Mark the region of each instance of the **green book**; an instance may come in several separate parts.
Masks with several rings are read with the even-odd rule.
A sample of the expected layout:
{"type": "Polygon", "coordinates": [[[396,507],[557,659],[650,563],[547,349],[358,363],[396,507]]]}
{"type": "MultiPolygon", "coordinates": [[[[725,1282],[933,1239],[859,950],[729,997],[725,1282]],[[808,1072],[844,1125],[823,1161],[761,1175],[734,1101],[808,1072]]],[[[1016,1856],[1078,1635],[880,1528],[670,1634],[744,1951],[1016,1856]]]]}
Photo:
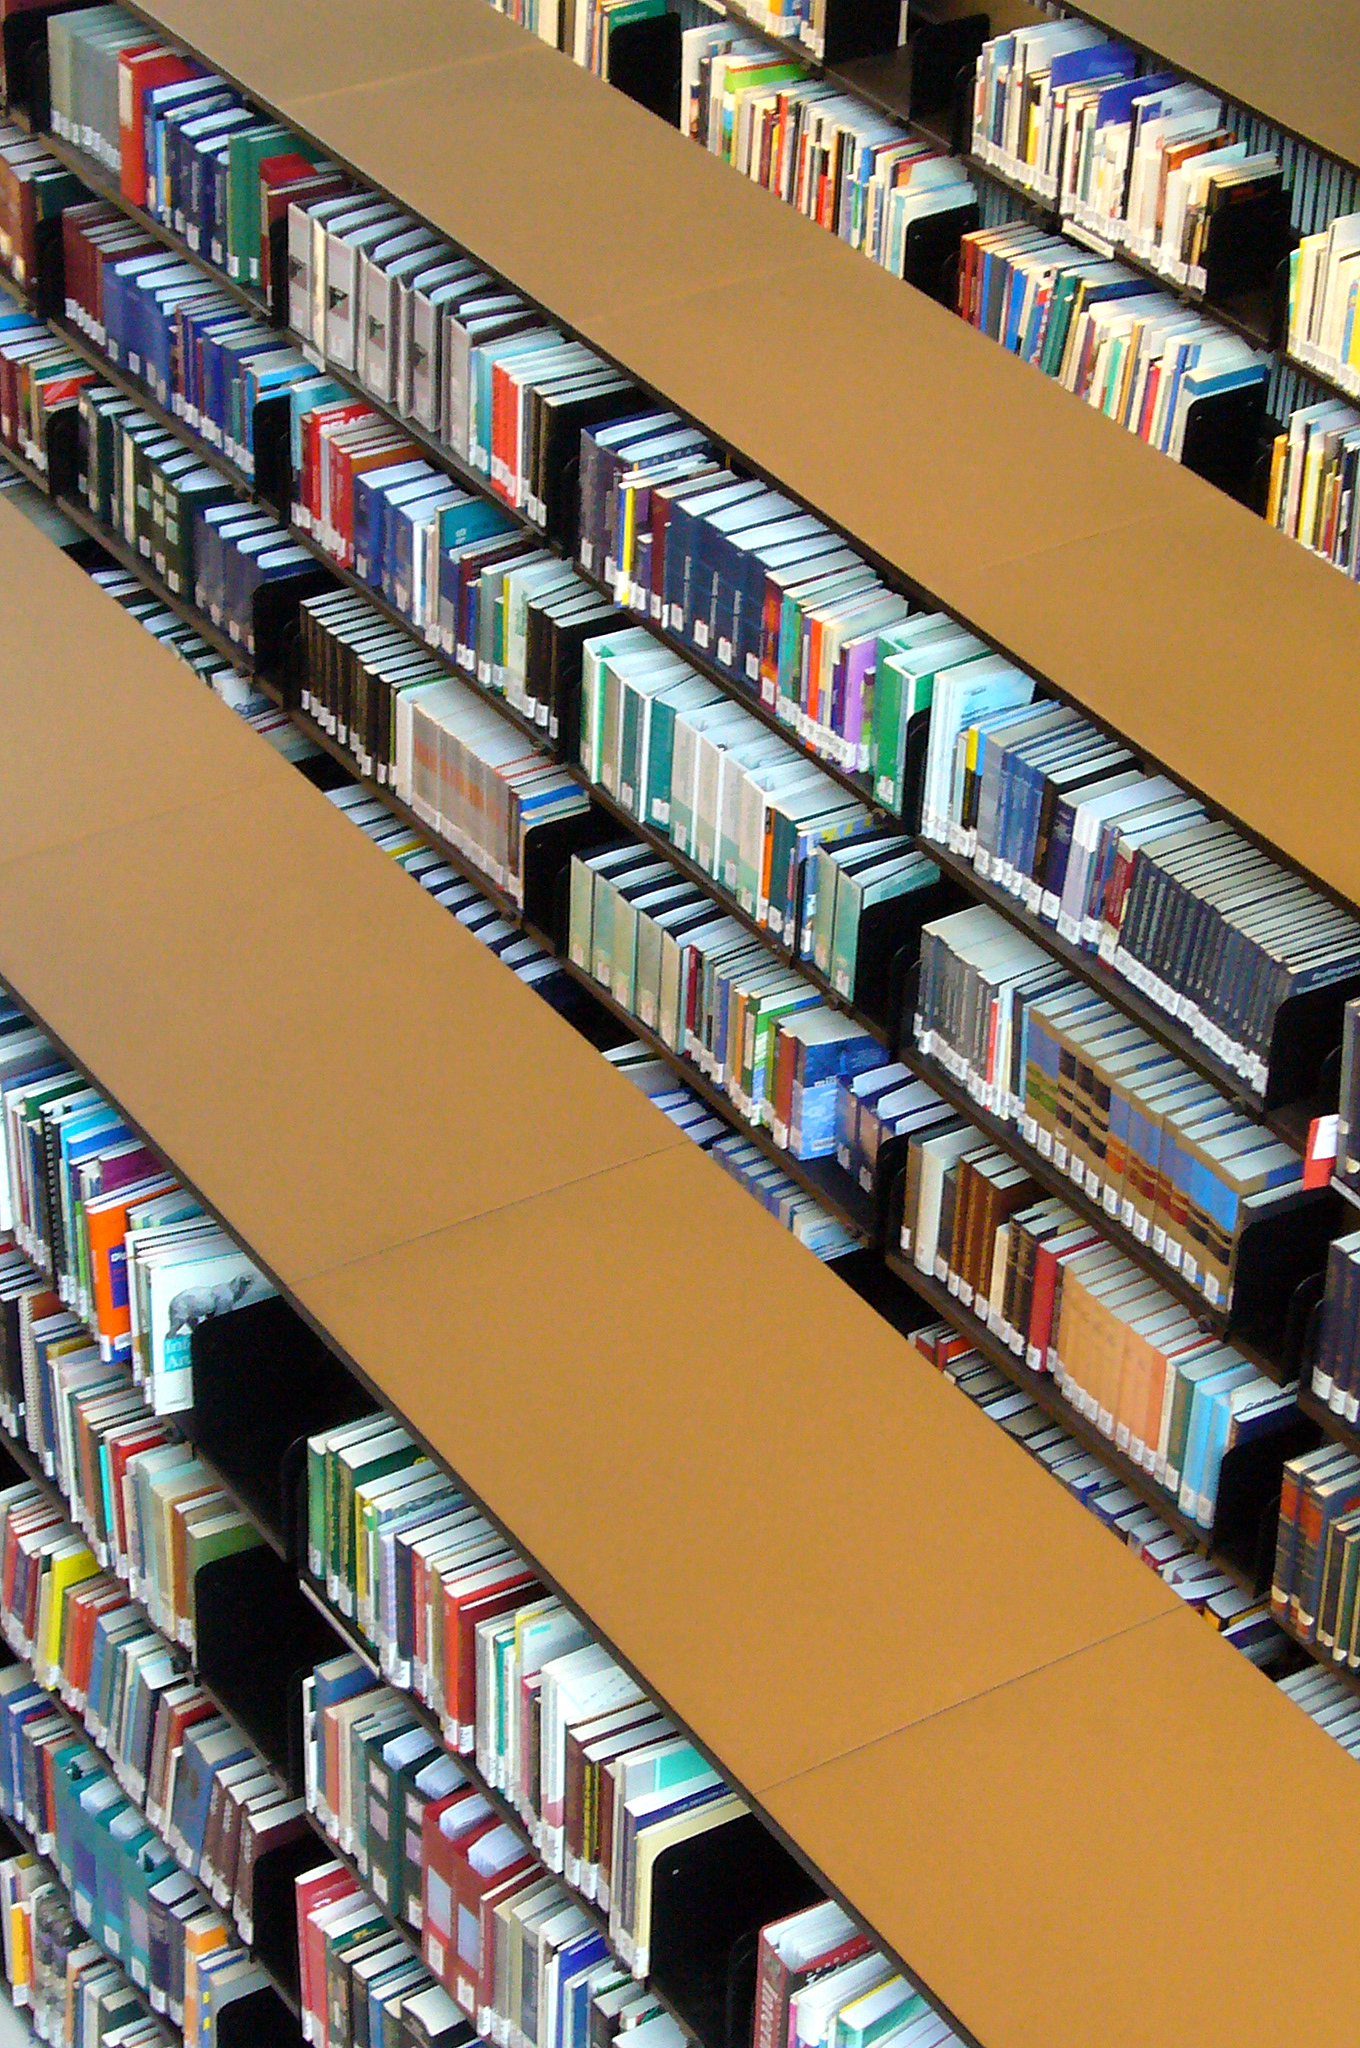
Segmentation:
{"type": "Polygon", "coordinates": [[[704,678],[694,677],[675,684],[649,699],[645,760],[637,762],[642,792],[639,816],[643,824],[668,833],[671,825],[671,785],[676,715],[699,710],[719,701],[724,693],[704,678]]]}
{"type": "Polygon", "coordinates": [[[385,1415],[373,1418],[367,1425],[358,1425],[334,1446],[328,1463],[329,1479],[327,1590],[332,1601],[339,1601],[341,1584],[347,1580],[352,1588],[354,1551],[353,1499],[356,1480],[395,1468],[396,1463],[410,1462],[415,1450],[408,1434],[385,1415]]]}
{"type": "Polygon", "coordinates": [[[1046,335],[1039,365],[1042,374],[1051,377],[1056,375],[1062,361],[1076,293],[1082,279],[1079,271],[1069,268],[1061,274],[1053,286],[1046,335]]]}
{"type": "Polygon", "coordinates": [[[272,157],[296,154],[300,146],[288,130],[280,125],[267,123],[231,134],[227,144],[228,214],[226,271],[231,278],[254,285],[261,281],[260,242],[260,169],[263,162],[272,157]]]}
{"type": "Polygon", "coordinates": [[[900,1976],[893,1976],[860,1996],[851,2000],[835,2016],[829,2048],[870,2048],[928,2011],[925,2002],[900,1976]]]}

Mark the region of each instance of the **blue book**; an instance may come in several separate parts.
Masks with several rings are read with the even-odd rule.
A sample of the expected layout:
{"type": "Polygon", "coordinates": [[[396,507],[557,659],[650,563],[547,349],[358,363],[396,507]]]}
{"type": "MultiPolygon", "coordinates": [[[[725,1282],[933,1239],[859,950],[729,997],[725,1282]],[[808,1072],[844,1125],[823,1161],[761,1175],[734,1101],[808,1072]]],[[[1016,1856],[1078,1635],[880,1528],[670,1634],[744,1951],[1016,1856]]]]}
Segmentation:
{"type": "Polygon", "coordinates": [[[356,475],[353,482],[352,523],[355,574],[373,589],[379,588],[381,576],[382,500],[388,490],[417,478],[430,479],[436,475],[429,463],[416,459],[391,463],[356,475]]]}
{"type": "Polygon", "coordinates": [[[763,610],[766,557],[778,563],[798,558],[815,542],[832,539],[823,524],[812,514],[800,513],[778,518],[732,535],[728,543],[729,562],[717,596],[712,657],[724,671],[747,683],[758,680],[759,624],[763,610]]]}
{"type": "Polygon", "coordinates": [[[302,468],[303,451],[302,438],[304,421],[311,412],[323,407],[353,402],[352,395],[341,386],[323,375],[316,382],[295,388],[290,399],[290,453],[292,474],[298,477],[302,468]]]}
{"type": "Polygon", "coordinates": [[[1193,1513],[1198,1525],[1205,1530],[1213,1529],[1222,1464],[1231,1437],[1239,1442],[1280,1427],[1294,1408],[1293,1390],[1276,1387],[1258,1375],[1213,1396],[1193,1513]]]}
{"type": "Polygon", "coordinates": [[[183,208],[184,166],[180,145],[184,130],[213,113],[228,110],[239,103],[236,94],[216,79],[198,98],[173,107],[159,120],[157,127],[159,196],[160,202],[159,216],[163,225],[182,233],[183,208]]]}
{"type": "Polygon", "coordinates": [[[167,124],[175,112],[187,109],[200,111],[224,93],[223,80],[207,74],[150,89],[143,97],[143,142],[148,181],[145,208],[156,218],[166,223],[166,160],[167,124]]]}
{"type": "Polygon", "coordinates": [[[1205,1465],[1213,1403],[1217,1396],[1257,1377],[1255,1368],[1241,1360],[1196,1383],[1193,1394],[1184,1457],[1182,1462],[1178,1502],[1181,1512],[1195,1518],[1205,1465]]]}
{"type": "Polygon", "coordinates": [[[559,2036],[554,2048],[589,2048],[589,2028],[593,1988],[604,1979],[612,1960],[607,1944],[599,1934],[580,1936],[563,1948],[559,1980],[559,2036]]]}
{"type": "Polygon", "coordinates": [[[460,501],[466,495],[447,478],[436,477],[419,489],[399,490],[390,495],[384,510],[382,593],[389,604],[409,620],[412,614],[416,533],[425,534],[442,508],[460,501]]]}
{"type": "Polygon", "coordinates": [[[200,350],[217,329],[231,325],[237,316],[235,309],[224,307],[216,292],[200,304],[194,301],[179,304],[175,315],[180,371],[180,408],[182,415],[192,427],[197,428],[201,413],[203,384],[200,350]]]}
{"type": "Polygon", "coordinates": [[[745,488],[729,472],[721,472],[714,476],[700,478],[692,493],[674,500],[666,526],[662,572],[663,612],[662,625],[673,634],[683,634],[687,617],[686,602],[697,528],[708,510],[719,510],[734,500],[734,493],[745,488]]]}
{"type": "Polygon", "coordinates": [[[1056,55],[1050,67],[1050,83],[1052,88],[1104,78],[1132,78],[1137,70],[1139,60],[1136,52],[1112,41],[1056,55]]]}
{"type": "Polygon", "coordinates": [[[249,1758],[252,1753],[247,1741],[224,1718],[201,1722],[186,1729],[176,1770],[169,1835],[182,1843],[196,1863],[202,1847],[215,1777],[219,1771],[249,1758]]]}
{"type": "Polygon", "coordinates": [[[232,393],[241,376],[244,365],[252,359],[272,353],[277,347],[277,338],[258,322],[251,320],[234,329],[217,330],[212,339],[211,348],[213,367],[208,393],[210,410],[215,430],[214,440],[219,447],[231,436],[233,414],[232,393]]]}
{"type": "Polygon", "coordinates": [[[781,494],[766,487],[724,509],[715,511],[702,524],[702,539],[692,592],[689,637],[711,661],[716,658],[717,617],[723,608],[729,618],[735,593],[739,556],[734,545],[742,536],[755,535],[783,520],[797,519],[801,508],[781,494]]]}
{"type": "MultiPolygon", "coordinates": [[[[252,117],[233,91],[221,103],[174,125],[167,152],[170,186],[171,226],[197,251],[207,246],[198,233],[204,199],[204,163],[232,131],[249,123],[252,117]]],[[[208,184],[212,185],[212,169],[207,170],[208,184]]]]}
{"type": "Polygon", "coordinates": [[[51,1706],[51,1699],[34,1681],[5,1696],[0,1713],[3,1720],[3,1746],[0,1750],[0,1811],[10,1818],[18,1818],[22,1801],[22,1782],[19,1767],[19,1731],[24,1719],[37,1712],[47,1712],[51,1706]]]}
{"type": "Polygon", "coordinates": [[[137,325],[144,380],[166,410],[175,411],[177,320],[179,309],[215,297],[215,288],[196,277],[193,281],[178,280],[159,286],[152,283],[137,292],[137,325]]]}

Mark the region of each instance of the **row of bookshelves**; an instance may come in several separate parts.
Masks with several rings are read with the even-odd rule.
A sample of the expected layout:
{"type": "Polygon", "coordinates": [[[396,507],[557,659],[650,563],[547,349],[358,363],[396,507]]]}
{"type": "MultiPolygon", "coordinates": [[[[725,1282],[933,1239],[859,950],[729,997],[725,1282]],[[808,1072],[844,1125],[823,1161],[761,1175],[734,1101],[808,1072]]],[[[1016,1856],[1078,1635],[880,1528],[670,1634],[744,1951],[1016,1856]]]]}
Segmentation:
{"type": "MultiPolygon", "coordinates": [[[[803,1170],[794,1176],[801,1180],[803,1185],[852,1228],[862,1232],[872,1230],[879,1205],[872,1199],[864,1200],[833,1164],[815,1174],[803,1170]]],[[[645,1041],[650,1043],[676,1066],[678,1072],[686,1072],[685,1066],[674,1059],[660,1041],[644,1034],[645,1041]]],[[[718,1091],[711,1091],[707,1097],[713,1105],[722,1108],[727,1107],[718,1091]]],[[[600,993],[598,985],[591,976],[581,975],[582,982],[596,993],[600,993]]],[[[614,1012],[622,1020],[627,1020],[628,1013],[607,999],[614,1012]]],[[[326,737],[307,721],[314,733],[329,747],[326,737]]],[[[1197,1299],[1188,1288],[1182,1297],[1193,1302],[1197,1299]]],[[[335,749],[337,759],[347,759],[343,750],[335,749]]],[[[778,1157],[773,1148],[765,1147],[772,1157],[778,1157]]],[[[934,1078],[929,1066],[921,1070],[934,1078]]],[[[1145,1261],[1151,1271],[1157,1270],[1150,1261],[1145,1261]]],[[[1277,1294],[1272,1299],[1277,1301],[1283,1298],[1277,1294]]],[[[92,354],[91,360],[98,362],[98,357],[92,354]]],[[[358,587],[365,587],[358,584],[357,579],[352,579],[358,587]]],[[[1141,1253],[1135,1250],[1135,1256],[1142,1257],[1141,1253]]]]}
{"type": "MultiPolygon", "coordinates": [[[[923,585],[928,588],[935,587],[935,578],[927,569],[926,557],[923,553],[915,566],[915,574],[920,578],[923,585]]],[[[1137,722],[1131,713],[1125,718],[1111,714],[1110,706],[1106,704],[1103,715],[1110,716],[1110,722],[1118,726],[1122,725],[1126,727],[1135,725],[1137,722]]],[[[518,68],[516,74],[519,85],[528,85],[531,73],[536,78],[538,69],[537,65],[529,64],[528,69],[518,68]]],[[[754,465],[758,472],[777,475],[781,473],[781,464],[757,461],[754,465]]],[[[1033,666],[1053,674],[1053,652],[1050,653],[1047,663],[1042,660],[1036,660],[1033,666]]],[[[644,384],[650,382],[651,388],[665,388],[668,380],[663,377],[653,377],[649,379],[644,377],[644,384]]],[[[1289,840],[1291,835],[1274,830],[1268,831],[1266,836],[1273,838],[1278,843],[1289,840]]],[[[724,434],[720,428],[720,438],[725,438],[730,445],[740,447],[741,435],[724,434]]],[[[331,138],[331,153],[343,157],[344,151],[340,145],[340,137],[331,138]]],[[[1004,634],[997,634],[995,637],[1001,640],[1003,644],[1018,645],[1009,632],[1004,634]]],[[[1308,864],[1314,866],[1315,870],[1326,873],[1326,862],[1319,863],[1310,860],[1308,864]]],[[[1240,806],[1230,802],[1228,808],[1250,812],[1250,806],[1240,806]]],[[[705,410],[703,406],[695,406],[690,409],[702,418],[705,410]]],[[[868,539],[870,550],[874,551],[874,543],[872,537],[866,533],[864,537],[868,539]]],[[[878,549],[879,556],[892,555],[892,550],[878,549]]],[[[791,470],[784,466],[782,473],[787,477],[793,476],[791,470]]],[[[609,344],[605,342],[603,351],[607,357],[610,353],[609,344]]],[[[1164,753],[1164,758],[1170,757],[1174,758],[1174,748],[1168,754],[1164,753]]],[[[814,492],[807,494],[815,501],[818,494],[814,492]]],[[[954,610],[967,610],[967,606],[961,607],[955,605],[954,610]]],[[[1079,687],[1073,694],[1079,696],[1083,693],[1079,687]]],[[[1256,820],[1257,828],[1261,829],[1261,820],[1256,820]]],[[[1146,708],[1146,692],[1143,692],[1145,710],[1146,708]]],[[[507,54],[511,53],[511,46],[507,45],[507,54]]],[[[848,522],[841,521],[843,528],[848,522]]],[[[744,203],[739,211],[744,210],[744,203]]],[[[619,351],[614,351],[616,358],[619,351]]],[[[382,183],[380,178],[375,182],[382,183]]],[[[1202,773],[1202,762],[1199,766],[1202,773]]],[[[544,80],[545,86],[547,82],[546,76],[544,80]]],[[[336,111],[339,112],[338,101],[336,111]]],[[[526,57],[531,53],[526,51],[526,57]]],[[[833,512],[833,522],[836,517],[833,512]]],[[[1223,794],[1220,792],[1220,802],[1223,794]]]]}
{"type": "MultiPolygon", "coordinates": [[[[870,1225],[874,1209],[874,1202],[865,1203],[833,1165],[814,1173],[801,1169],[795,1171],[795,1178],[800,1178],[805,1186],[852,1228],[863,1231],[870,1225]]],[[[214,639],[216,629],[192,608],[186,606],[167,591],[163,583],[157,583],[162,595],[183,617],[200,625],[211,643],[217,645],[229,659],[240,650],[225,636],[219,635],[214,639]]],[[[631,832],[653,844],[660,850],[674,853],[669,843],[659,835],[638,830],[635,820],[609,799],[608,794],[582,777],[584,785],[592,788],[597,798],[620,819],[631,832]]],[[[852,1004],[851,1010],[878,1035],[882,1036],[888,1031],[895,1031],[892,1008],[872,1016],[855,1011],[852,1004]]],[[[675,863],[682,872],[686,872],[721,899],[722,891],[713,892],[712,879],[682,857],[675,863]]],[[[346,750],[332,747],[327,736],[308,719],[305,727],[341,760],[353,767],[353,757],[346,750]]],[[[93,534],[105,531],[98,523],[92,523],[87,509],[68,499],[76,518],[93,534]]],[[[499,709],[504,709],[511,722],[517,724],[528,736],[537,738],[537,728],[528,721],[520,719],[512,708],[496,700],[499,709]]],[[[135,570],[139,567],[131,552],[110,535],[111,549],[125,565],[135,570]]],[[[184,430],[182,424],[175,421],[161,409],[153,406],[153,413],[169,431],[182,435],[184,430]]],[[[368,597],[372,594],[369,586],[349,572],[342,572],[342,579],[368,597]]],[[[94,365],[102,368],[102,360],[98,353],[83,344],[80,352],[94,365]]],[[[405,627],[406,623],[399,613],[379,602],[378,608],[396,623],[405,627]]],[[[118,379],[119,385],[135,398],[139,396],[138,387],[128,380],[118,379]]],[[[813,977],[832,1001],[843,1000],[819,977],[813,977]]],[[[682,1072],[686,1071],[685,1064],[676,1061],[674,1055],[663,1048],[663,1054],[682,1072]]],[[[293,532],[315,551],[315,543],[294,526],[293,532]]],[[[1277,1356],[1282,1333],[1282,1325],[1272,1333],[1277,1356]]],[[[1195,1303],[1196,1298],[1192,1290],[1184,1289],[1182,1297],[1195,1303]]],[[[775,1149],[759,1140],[772,1157],[778,1157],[775,1149]]],[[[1273,1263],[1271,1267],[1272,1284],[1278,1276],[1273,1263]]],[[[721,1097],[713,1090],[712,1100],[721,1104],[721,1097]]],[[[729,908],[741,914],[737,906],[727,899],[729,908]]],[[[622,1017],[627,1014],[614,1004],[615,1013],[622,1017]]],[[[1281,1296],[1279,1318],[1283,1318],[1285,1310],[1281,1296]]],[[[1263,1297],[1270,1293],[1270,1287],[1260,1290],[1263,1297]]],[[[329,557],[321,550],[321,560],[329,562],[329,557]]],[[[964,877],[971,887],[971,872],[964,877]]],[[[1173,1290],[1177,1284],[1174,1278],[1169,1276],[1173,1290]]],[[[1135,1249],[1135,1256],[1143,1258],[1141,1251],[1135,1249]]],[[[503,899],[505,907],[512,908],[507,899],[503,899]]],[[[478,879],[484,881],[486,876],[479,874],[478,879]]],[[[579,775],[580,770],[572,770],[579,775]]]]}
{"type": "MultiPolygon", "coordinates": [[[[1292,1125],[1296,1127],[1300,1123],[1300,1118],[1298,1114],[1295,1114],[1291,1121],[1292,1125]]],[[[823,765],[827,767],[830,772],[835,776],[837,772],[835,769],[833,764],[824,763],[823,765]]],[[[854,787],[856,786],[854,778],[846,778],[846,786],[850,787],[854,787]]],[[[1291,1131],[1291,1135],[1295,1137],[1295,1142],[1297,1142],[1297,1132],[1296,1129],[1291,1131]]],[[[881,1028],[881,1020],[875,1018],[874,1022],[881,1028]]],[[[1160,1035],[1164,1036],[1165,1038],[1166,1034],[1164,1027],[1160,1035]]],[[[129,386],[128,388],[133,388],[129,386]]]]}
{"type": "MultiPolygon", "coordinates": [[[[941,1091],[949,1098],[956,1100],[966,1113],[974,1119],[976,1125],[984,1130],[992,1128],[987,1117],[978,1115],[976,1106],[967,1095],[954,1091],[946,1084],[941,1091]]],[[[862,1221],[867,1224],[872,1225],[876,1205],[871,1200],[859,1213],[848,1216],[847,1220],[853,1223],[862,1221]]],[[[1049,1183],[1061,1192],[1068,1193],[1069,1187],[1066,1177],[1054,1175],[1049,1183]]],[[[635,1021],[629,1018],[627,1013],[613,1004],[611,999],[606,999],[623,1022],[636,1029],[635,1021]]],[[[580,974],[582,986],[590,988],[599,993],[598,985],[590,975],[580,974]]],[[[922,1063],[920,1069],[933,1080],[940,1079],[932,1063],[922,1063]]],[[[649,1038],[643,1033],[644,1040],[652,1045],[653,1049],[665,1056],[666,1050],[659,1040],[649,1038]]],[[[1148,1494],[1153,1501],[1160,1500],[1165,1505],[1165,1496],[1158,1488],[1147,1488],[1148,1494]]],[[[1098,1227],[1102,1227],[1102,1235],[1110,1235],[1107,1225],[1097,1212],[1092,1211],[1098,1227]]],[[[1143,1261],[1147,1269],[1155,1275],[1160,1270],[1153,1261],[1143,1261]]],[[[923,1297],[932,1305],[936,1305],[936,1298],[926,1289],[923,1297]]],[[[716,1105],[722,1106],[723,1097],[715,1092],[711,1098],[716,1105]]],[[[1111,1452],[1111,1460],[1118,1466],[1121,1462],[1116,1454],[1111,1452]]],[[[1143,1482],[1134,1475],[1136,1483],[1142,1486],[1143,1482]]],[[[1196,1298],[1188,1293],[1186,1297],[1194,1302],[1196,1298]]],[[[1028,1379],[1020,1381],[1023,1386],[1028,1384],[1028,1379]]],[[[1098,1432],[1092,1431],[1092,1439],[1096,1438],[1098,1432]]],[[[1161,1276],[1166,1277],[1164,1267],[1161,1276]]],[[[1279,1294],[1274,1298],[1284,1298],[1279,1294]]],[[[967,1322],[964,1327],[972,1327],[967,1322]]],[[[834,1191],[834,1180],[831,1185],[834,1191]]],[[[683,1067],[676,1070],[683,1071],[683,1067]]]]}
{"type": "MultiPolygon", "coordinates": [[[[876,1196],[870,1191],[861,1196],[836,1162],[825,1162],[821,1170],[795,1166],[795,1176],[850,1228],[870,1237],[881,1227],[882,1191],[876,1196]]],[[[1037,1170],[1042,1181],[1070,1199],[1081,1213],[1089,1215],[1102,1237],[1124,1243],[1144,1269],[1167,1284],[1173,1293],[1201,1312],[1203,1299],[1188,1287],[1178,1287],[1174,1277],[1130,1236],[1122,1236],[1100,1209],[1072,1187],[1069,1177],[1045,1167],[1027,1149],[1023,1155],[1037,1170]]],[[[601,988],[595,977],[566,960],[563,964],[594,997],[721,1113],[730,1109],[720,1090],[709,1088],[687,1063],[676,1058],[667,1046],[601,988]]],[[[966,1092],[955,1087],[934,1061],[912,1059],[912,1065],[948,1100],[956,1102],[980,1132],[996,1135],[1004,1128],[980,1109],[966,1092]]],[[[1262,1256],[1259,1270],[1272,1274],[1272,1285],[1262,1289],[1262,1301],[1271,1312],[1288,1301],[1288,1290],[1273,1283],[1278,1280],[1278,1259],[1269,1262],[1262,1256]]],[[[348,758],[305,714],[298,722],[341,761],[348,758]]],[[[1274,1327],[1265,1340],[1276,1347],[1276,1358],[1284,1359],[1283,1332],[1274,1327]]],[[[1303,1258],[1305,1247],[1292,1231],[1285,1239],[1285,1247],[1303,1258]]],[[[411,816],[387,794],[383,801],[399,815],[411,816]]],[[[926,1286],[921,1291],[928,1304],[936,1307],[938,1298],[926,1286]]],[[[1160,1489],[1148,1488],[1150,1499],[1166,1501],[1160,1489]]],[[[555,943],[544,933],[535,934],[551,949],[555,943]]],[[[769,1156],[778,1162],[782,1156],[771,1146],[769,1156]]],[[[502,906],[514,916],[516,908],[507,902],[502,906]]],[[[1117,1454],[1111,1449],[1111,1462],[1121,1464],[1117,1454]]],[[[1282,1373],[1283,1366],[1276,1362],[1273,1369],[1282,1373]]],[[[475,868],[467,871],[480,881],[475,868]]],[[[1297,1336],[1289,1341],[1297,1349],[1297,1336]]]]}

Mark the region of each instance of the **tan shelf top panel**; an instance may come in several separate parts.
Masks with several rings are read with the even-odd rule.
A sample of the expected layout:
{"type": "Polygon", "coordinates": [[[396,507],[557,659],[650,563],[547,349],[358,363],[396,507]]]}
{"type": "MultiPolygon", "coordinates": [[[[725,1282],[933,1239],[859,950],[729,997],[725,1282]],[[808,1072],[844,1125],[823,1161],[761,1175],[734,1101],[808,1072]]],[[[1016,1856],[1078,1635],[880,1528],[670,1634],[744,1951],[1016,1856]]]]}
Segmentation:
{"type": "MultiPolygon", "coordinates": [[[[1090,2048],[1093,2012],[1120,2045],[1146,2042],[1172,1993],[1148,1988],[1150,1927],[1185,1937],[1162,1965],[1203,2048],[1266,2048],[1281,1992],[1326,1981],[1309,2041],[1350,2048],[1360,1997],[1360,1955],[1311,1919],[1278,1942],[1283,1864],[1323,1813],[1338,1840],[1360,1831],[1360,1773],[1204,1627],[894,1333],[726,1178],[34,529],[0,503],[1,976],[136,1121],[379,1392],[405,1414],[823,1874],[989,2048],[1090,2048]],[[1248,1961],[1272,1943],[1272,1996],[1248,1961]]],[[[1360,1911],[1360,1877],[1343,1862],[1328,1874],[1330,1911],[1343,1926],[1360,1911]]]]}
{"type": "Polygon", "coordinates": [[[262,20],[249,0],[159,0],[154,17],[376,185],[384,186],[906,577],[1340,894],[1360,903],[1360,836],[1350,823],[1360,776],[1360,594],[1337,572],[811,224],[476,0],[421,0],[422,38],[409,37],[404,2],[344,10],[322,30],[313,8],[276,9],[262,20]],[[412,69],[354,82],[371,49],[388,43],[412,69]],[[1289,773],[1261,775],[1261,762],[1289,763],[1289,773]]]}

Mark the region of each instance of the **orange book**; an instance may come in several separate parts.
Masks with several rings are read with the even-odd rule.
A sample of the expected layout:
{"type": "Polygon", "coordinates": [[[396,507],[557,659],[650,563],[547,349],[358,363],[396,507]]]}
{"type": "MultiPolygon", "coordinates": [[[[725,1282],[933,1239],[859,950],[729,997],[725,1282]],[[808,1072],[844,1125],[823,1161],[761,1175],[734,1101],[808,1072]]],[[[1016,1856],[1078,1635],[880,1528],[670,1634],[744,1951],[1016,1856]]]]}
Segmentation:
{"type": "Polygon", "coordinates": [[[116,1194],[99,1197],[86,1204],[85,1215],[94,1303],[94,1321],[102,1359],[126,1356],[132,1346],[125,1245],[129,1209],[150,1196],[172,1190],[177,1185],[173,1176],[161,1170],[119,1189],[116,1194]]]}

